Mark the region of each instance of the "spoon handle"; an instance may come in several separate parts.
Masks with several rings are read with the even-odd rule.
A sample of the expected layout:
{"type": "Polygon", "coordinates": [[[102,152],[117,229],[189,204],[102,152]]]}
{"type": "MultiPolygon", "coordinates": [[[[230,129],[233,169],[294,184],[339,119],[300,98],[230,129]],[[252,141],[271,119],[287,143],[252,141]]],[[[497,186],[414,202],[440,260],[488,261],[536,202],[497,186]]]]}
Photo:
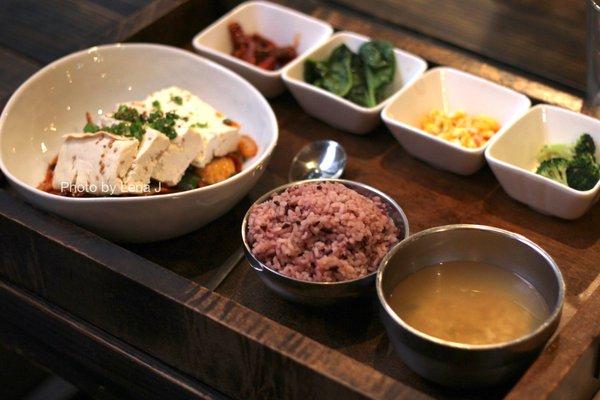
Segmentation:
{"type": "Polygon", "coordinates": [[[217,268],[215,270],[210,278],[203,286],[212,291],[218,288],[218,287],[224,280],[244,256],[243,248],[241,246],[230,256],[217,268]]]}

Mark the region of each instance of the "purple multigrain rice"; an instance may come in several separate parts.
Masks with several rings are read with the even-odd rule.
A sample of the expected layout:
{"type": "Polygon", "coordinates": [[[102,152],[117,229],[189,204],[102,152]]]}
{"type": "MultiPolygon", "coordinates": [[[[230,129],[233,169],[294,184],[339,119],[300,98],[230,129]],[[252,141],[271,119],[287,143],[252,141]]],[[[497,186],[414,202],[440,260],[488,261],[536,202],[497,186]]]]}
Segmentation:
{"type": "Polygon", "coordinates": [[[383,257],[394,244],[398,242],[398,230],[387,213],[386,206],[379,197],[368,198],[339,183],[328,182],[326,183],[309,183],[292,186],[253,208],[248,219],[248,241],[254,256],[268,267],[285,275],[302,280],[320,282],[334,282],[354,279],[375,271],[383,257]]]}

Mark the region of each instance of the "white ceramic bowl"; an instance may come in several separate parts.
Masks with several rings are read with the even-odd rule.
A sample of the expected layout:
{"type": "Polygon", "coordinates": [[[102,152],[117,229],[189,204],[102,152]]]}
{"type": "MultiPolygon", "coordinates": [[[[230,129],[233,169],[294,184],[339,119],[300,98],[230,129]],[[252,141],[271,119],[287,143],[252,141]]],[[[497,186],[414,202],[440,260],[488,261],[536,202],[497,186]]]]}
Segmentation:
{"type": "Polygon", "coordinates": [[[261,175],[277,142],[278,130],[274,113],[262,95],[250,84],[229,70],[189,52],[167,46],[147,44],[117,44],[93,48],[75,53],[52,63],[29,78],[10,98],[0,118],[0,167],[14,188],[32,204],[60,215],[109,238],[119,241],[143,242],[167,239],[195,230],[225,213],[248,192],[261,175]],[[242,172],[227,180],[214,185],[185,192],[157,196],[127,197],[67,198],[40,191],[35,187],[42,181],[48,164],[58,152],[62,134],[79,131],[85,123],[85,111],[100,114],[105,110],[111,111],[117,102],[139,99],[154,91],[173,84],[189,90],[241,124],[243,131],[255,139],[259,148],[259,154],[245,163],[242,172]]]}
{"type": "Polygon", "coordinates": [[[600,182],[589,191],[579,191],[534,173],[538,163],[536,159],[540,150],[545,144],[560,143],[575,143],[582,133],[590,133],[596,144],[596,158],[600,160],[600,121],[596,119],[574,112],[548,105],[539,105],[534,107],[526,114],[512,125],[489,146],[485,154],[489,165],[505,191],[512,197],[543,213],[566,219],[576,219],[588,211],[600,196],[600,182]]]}
{"type": "Polygon", "coordinates": [[[421,120],[431,109],[440,109],[450,113],[461,109],[471,115],[482,114],[495,118],[502,126],[495,136],[499,135],[515,120],[528,110],[531,104],[527,97],[514,91],[473,75],[450,68],[440,67],[430,70],[412,85],[402,90],[392,98],[382,112],[382,119],[399,142],[412,155],[425,161],[438,168],[444,169],[458,174],[467,175],[473,174],[483,166],[485,145],[475,149],[466,148],[429,134],[419,128],[421,120]]]}
{"type": "Polygon", "coordinates": [[[274,97],[282,93],[285,87],[281,79],[282,70],[286,67],[273,71],[267,71],[231,55],[232,46],[228,29],[228,25],[233,22],[238,22],[247,34],[258,33],[281,46],[292,45],[297,39],[298,43],[297,52],[299,56],[311,50],[329,38],[333,32],[332,26],[324,22],[286,7],[264,1],[251,1],[242,3],[194,37],[192,44],[197,52],[235,71],[247,79],[267,97],[274,97]]]}
{"type": "Polygon", "coordinates": [[[380,122],[380,112],[393,94],[405,86],[409,85],[421,76],[427,67],[426,62],[421,58],[396,48],[394,50],[396,58],[396,74],[392,83],[385,90],[386,99],[374,107],[368,108],[357,105],[350,101],[308,83],[304,81],[304,64],[307,59],[322,60],[327,59],[336,46],[344,44],[354,52],[358,51],[359,47],[370,40],[368,37],[349,32],[339,32],[332,36],[328,41],[318,48],[294,60],[285,69],[283,73],[283,80],[303,109],[309,114],[337,128],[356,134],[364,134],[374,129],[380,122]]]}

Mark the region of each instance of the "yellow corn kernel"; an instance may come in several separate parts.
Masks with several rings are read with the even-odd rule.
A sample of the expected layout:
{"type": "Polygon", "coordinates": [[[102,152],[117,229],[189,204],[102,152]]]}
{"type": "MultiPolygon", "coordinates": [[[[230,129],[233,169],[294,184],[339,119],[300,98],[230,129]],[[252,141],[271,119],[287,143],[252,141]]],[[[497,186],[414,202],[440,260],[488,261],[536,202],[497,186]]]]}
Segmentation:
{"type": "Polygon", "coordinates": [[[438,109],[431,109],[421,121],[421,128],[427,132],[448,141],[459,144],[465,147],[474,148],[484,145],[491,137],[495,133],[499,130],[500,126],[498,122],[489,116],[483,115],[470,116],[463,110],[458,110],[452,113],[446,113],[438,109]]]}

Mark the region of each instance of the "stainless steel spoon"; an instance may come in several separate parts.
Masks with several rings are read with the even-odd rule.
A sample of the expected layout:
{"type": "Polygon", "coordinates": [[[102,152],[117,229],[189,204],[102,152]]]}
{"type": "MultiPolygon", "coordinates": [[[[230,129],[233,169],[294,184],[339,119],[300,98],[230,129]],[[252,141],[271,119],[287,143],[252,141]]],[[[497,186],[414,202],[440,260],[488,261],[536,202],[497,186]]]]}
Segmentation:
{"type": "Polygon", "coordinates": [[[322,140],[309,143],[305,146],[297,153],[292,162],[289,171],[288,178],[289,182],[299,181],[306,179],[331,178],[340,178],[346,166],[347,158],[345,150],[339,143],[331,140],[322,140]]]}
{"type": "MultiPolygon", "coordinates": [[[[320,140],[305,145],[296,155],[293,159],[289,169],[288,178],[289,182],[299,181],[307,179],[326,178],[339,178],[343,174],[347,161],[347,155],[341,144],[331,140],[320,140]]],[[[244,256],[243,248],[241,246],[214,271],[210,278],[203,286],[214,291],[224,280],[244,256]]]]}

